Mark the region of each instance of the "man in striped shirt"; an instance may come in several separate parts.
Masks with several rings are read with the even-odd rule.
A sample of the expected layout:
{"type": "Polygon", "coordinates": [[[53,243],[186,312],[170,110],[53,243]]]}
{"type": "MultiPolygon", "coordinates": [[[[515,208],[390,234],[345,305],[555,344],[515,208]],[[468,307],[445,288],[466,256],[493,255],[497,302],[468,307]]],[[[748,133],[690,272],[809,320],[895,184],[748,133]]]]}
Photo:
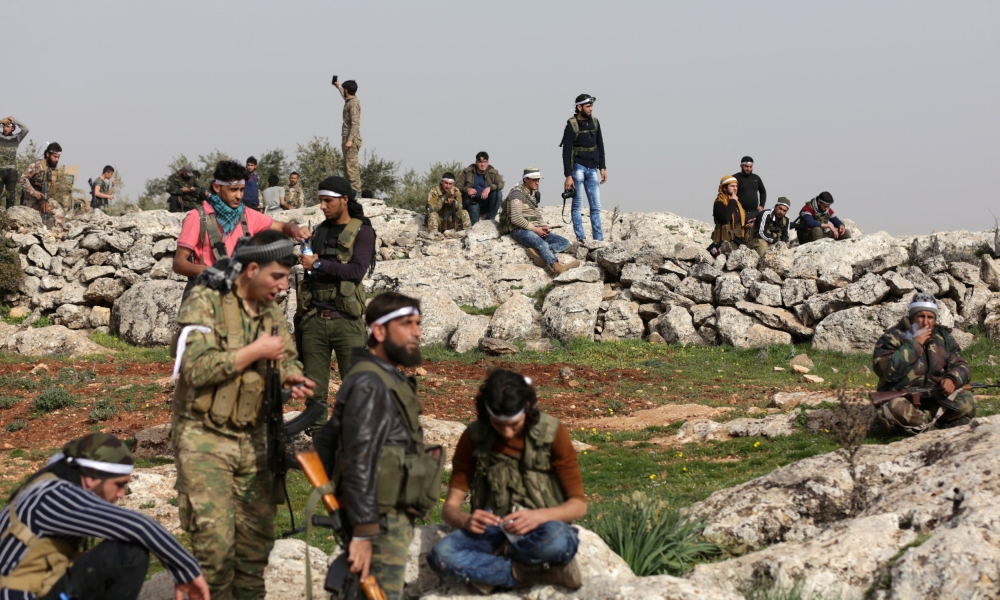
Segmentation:
{"type": "Polygon", "coordinates": [[[524,170],[522,183],[514,188],[503,202],[503,211],[500,218],[500,231],[502,235],[509,234],[513,239],[526,248],[526,253],[535,265],[544,268],[548,267],[556,275],[579,266],[580,262],[576,259],[569,263],[560,263],[555,254],[570,250],[571,243],[567,239],[552,232],[551,228],[545,224],[542,214],[539,208],[538,189],[541,176],[537,168],[529,167],[524,170]]]}
{"type": "Polygon", "coordinates": [[[71,441],[10,498],[10,502],[0,513],[0,600],[127,599],[135,599],[141,590],[148,567],[150,551],[156,555],[173,577],[177,597],[186,592],[191,600],[208,600],[208,586],[197,562],[166,529],[146,515],[114,505],[125,495],[134,465],[129,449],[117,437],[97,432],[71,441]],[[82,549],[87,537],[105,540],[83,554],[82,549]]]}

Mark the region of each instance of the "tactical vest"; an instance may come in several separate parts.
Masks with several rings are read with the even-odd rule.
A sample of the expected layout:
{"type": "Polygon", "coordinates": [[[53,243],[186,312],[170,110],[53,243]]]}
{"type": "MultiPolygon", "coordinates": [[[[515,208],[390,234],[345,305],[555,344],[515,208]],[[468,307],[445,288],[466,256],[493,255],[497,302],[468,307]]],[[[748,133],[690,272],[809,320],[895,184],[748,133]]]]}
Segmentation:
{"type": "MultiPolygon", "coordinates": [[[[211,427],[229,426],[240,429],[257,424],[265,391],[265,361],[261,360],[253,366],[217,385],[199,388],[191,387],[183,376],[178,378],[175,401],[181,402],[185,413],[201,416],[204,422],[211,427]]],[[[221,296],[222,316],[215,315],[214,334],[223,351],[235,351],[248,345],[261,335],[269,333],[274,325],[274,321],[269,311],[262,316],[260,328],[253,340],[244,339],[241,310],[234,291],[221,296]]]]}
{"type": "MultiPolygon", "coordinates": [[[[574,142],[571,151],[571,165],[575,163],[575,159],[576,155],[582,152],[593,152],[597,150],[599,146],[582,147],[577,145],[577,140],[579,139],[581,132],[578,120],[575,115],[568,120],[568,122],[574,134],[574,142]]],[[[586,130],[582,133],[593,133],[596,145],[596,137],[599,130],[599,122],[597,118],[593,117],[591,119],[594,124],[594,130],[586,130]]],[[[559,147],[562,147],[562,142],[560,142],[559,147]]]]}
{"type": "MultiPolygon", "coordinates": [[[[210,247],[216,262],[229,256],[224,242],[215,212],[209,213],[205,211],[203,204],[199,204],[197,208],[199,214],[200,224],[199,240],[202,247],[207,243],[210,247]]],[[[244,208],[244,212],[240,216],[240,223],[244,236],[250,235],[246,218],[246,213],[244,208]]],[[[205,264],[204,255],[200,260],[199,264],[205,264]]]]}
{"type": "MultiPolygon", "coordinates": [[[[5,576],[0,575],[0,589],[16,590],[34,594],[38,597],[46,595],[82,553],[80,546],[67,540],[54,537],[37,537],[16,515],[16,503],[27,487],[11,501],[9,508],[10,526],[0,534],[0,541],[12,535],[27,547],[27,552],[11,573],[5,576]]],[[[53,473],[45,473],[34,480],[31,485],[44,481],[58,478],[53,473]]]]}
{"type": "Polygon", "coordinates": [[[34,191],[40,192],[44,192],[44,185],[47,179],[50,187],[53,180],[52,171],[46,167],[41,171],[33,175],[28,179],[34,191]]]}
{"type": "MultiPolygon", "coordinates": [[[[778,241],[787,229],[789,221],[787,216],[777,218],[772,211],[767,215],[762,214],[758,215],[757,219],[765,219],[765,233],[767,237],[778,241]],[[772,219],[769,224],[766,224],[766,217],[771,215],[772,219]]],[[[760,233],[759,228],[756,224],[752,229],[751,234],[751,239],[760,239],[760,233]]]]}
{"type": "MultiPolygon", "coordinates": [[[[366,301],[366,293],[363,283],[330,277],[320,273],[315,272],[299,285],[297,291],[297,314],[301,316],[311,311],[313,302],[333,302],[339,313],[352,318],[360,318],[364,312],[366,301]]],[[[353,252],[358,233],[363,223],[360,219],[352,218],[338,237],[335,251],[326,242],[330,226],[320,225],[316,230],[311,241],[314,251],[319,258],[336,260],[343,264],[349,263],[353,256],[353,252]]]]}
{"type": "MultiPolygon", "coordinates": [[[[502,235],[508,234],[514,229],[511,222],[510,215],[510,199],[515,190],[520,190],[529,203],[534,197],[534,193],[522,184],[515,186],[503,201],[499,218],[499,230],[502,235]]],[[[525,217],[529,222],[534,221],[536,217],[525,217]]]]}
{"type": "Polygon", "coordinates": [[[515,505],[529,509],[537,509],[553,507],[565,502],[563,492],[551,462],[551,446],[557,436],[559,421],[553,417],[541,412],[539,423],[526,432],[524,453],[520,459],[501,453],[492,452],[498,437],[491,425],[476,421],[469,425],[475,468],[470,501],[472,509],[489,509],[499,516],[509,514],[515,505]]]}
{"type": "MultiPolygon", "coordinates": [[[[396,382],[384,368],[368,359],[354,363],[346,378],[358,373],[367,372],[376,374],[389,391],[401,420],[411,434],[415,452],[408,453],[406,447],[385,445],[382,449],[376,477],[376,492],[379,514],[385,514],[392,508],[413,509],[422,512],[429,511],[438,504],[445,459],[441,445],[428,446],[424,444],[419,418],[421,408],[416,393],[416,383],[412,379],[396,382]]],[[[337,489],[342,484],[338,480],[337,489]]]]}

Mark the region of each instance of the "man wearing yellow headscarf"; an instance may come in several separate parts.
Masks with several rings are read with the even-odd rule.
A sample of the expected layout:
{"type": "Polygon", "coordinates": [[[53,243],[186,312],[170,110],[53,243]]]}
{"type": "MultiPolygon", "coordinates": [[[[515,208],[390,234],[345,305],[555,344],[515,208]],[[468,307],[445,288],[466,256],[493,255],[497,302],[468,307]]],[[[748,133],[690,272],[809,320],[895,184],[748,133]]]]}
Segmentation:
{"type": "Polygon", "coordinates": [[[715,224],[715,228],[712,234],[712,248],[716,248],[726,255],[737,246],[745,244],[746,220],[746,214],[738,199],[738,183],[736,178],[730,175],[726,175],[721,179],[716,200],[713,206],[713,217],[715,224]]]}

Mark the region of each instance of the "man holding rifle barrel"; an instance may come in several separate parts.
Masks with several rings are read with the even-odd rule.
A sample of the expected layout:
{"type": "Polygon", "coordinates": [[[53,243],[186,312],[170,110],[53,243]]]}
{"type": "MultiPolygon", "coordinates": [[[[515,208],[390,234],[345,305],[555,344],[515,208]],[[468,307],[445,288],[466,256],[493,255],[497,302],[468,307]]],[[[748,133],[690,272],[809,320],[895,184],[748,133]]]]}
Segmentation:
{"type": "Polygon", "coordinates": [[[879,376],[878,391],[872,395],[878,418],[892,430],[901,430],[910,436],[935,428],[945,428],[968,424],[975,415],[975,400],[969,387],[994,387],[989,384],[969,384],[971,377],[970,366],[960,354],[960,349],[947,328],[937,324],[938,304],[932,295],[920,292],[914,295],[909,307],[908,316],[883,334],[876,344],[873,359],[874,372],[879,376]]]}
{"type": "Polygon", "coordinates": [[[176,388],[173,401],[172,438],[178,474],[177,487],[181,525],[190,534],[193,553],[201,565],[213,598],[264,598],[265,589],[263,576],[274,541],[275,506],[285,498],[279,475],[284,466],[268,459],[275,443],[269,439],[266,422],[275,415],[264,412],[280,410],[264,392],[271,392],[266,377],[277,369],[287,396],[302,400],[312,395],[313,382],[305,378],[276,295],[287,288],[289,271],[296,263],[293,241],[280,232],[267,230],[239,241],[231,257],[219,260],[199,275],[190,294],[180,307],[177,320],[181,328],[177,338],[176,388]]]}

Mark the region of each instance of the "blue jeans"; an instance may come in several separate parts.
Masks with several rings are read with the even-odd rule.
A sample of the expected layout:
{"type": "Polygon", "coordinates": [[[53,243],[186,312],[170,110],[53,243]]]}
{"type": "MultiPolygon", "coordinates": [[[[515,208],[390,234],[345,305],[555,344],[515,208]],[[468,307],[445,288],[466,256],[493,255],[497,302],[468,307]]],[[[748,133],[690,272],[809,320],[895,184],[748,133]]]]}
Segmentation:
{"type": "Polygon", "coordinates": [[[454,531],[438,542],[427,556],[427,560],[432,569],[437,573],[500,587],[512,588],[519,584],[512,575],[512,560],[526,565],[555,564],[565,564],[571,561],[577,552],[579,541],[576,529],[560,521],[551,521],[543,524],[516,542],[510,542],[508,556],[493,555],[508,538],[499,527],[488,527],[484,534],[473,534],[463,530],[454,531]]]}
{"type": "Polygon", "coordinates": [[[494,220],[499,210],[502,199],[502,190],[492,190],[486,199],[478,197],[471,197],[467,194],[463,192],[463,208],[469,212],[471,224],[477,223],[481,218],[485,220],[494,220]]]}
{"type": "Polygon", "coordinates": [[[513,239],[522,245],[529,248],[533,248],[538,251],[549,266],[558,261],[555,253],[565,251],[570,245],[569,240],[553,233],[543,238],[530,230],[521,228],[516,228],[509,233],[513,239]]]}
{"type": "Polygon", "coordinates": [[[583,241],[585,237],[582,220],[581,210],[585,191],[589,202],[589,210],[593,240],[598,241],[603,241],[603,232],[601,220],[600,185],[600,168],[588,168],[578,164],[574,164],[573,177],[576,190],[576,194],[573,200],[571,212],[574,232],[578,240],[583,241]]]}

